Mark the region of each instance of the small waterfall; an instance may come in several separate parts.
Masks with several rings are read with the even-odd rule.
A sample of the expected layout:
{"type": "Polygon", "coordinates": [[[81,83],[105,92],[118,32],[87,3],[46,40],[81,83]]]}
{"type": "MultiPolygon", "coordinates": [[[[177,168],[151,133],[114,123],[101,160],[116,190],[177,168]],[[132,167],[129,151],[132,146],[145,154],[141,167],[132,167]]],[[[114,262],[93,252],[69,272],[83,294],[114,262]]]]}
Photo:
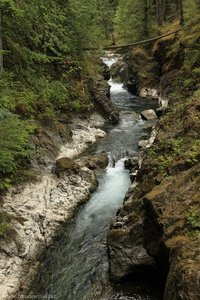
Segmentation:
{"type": "Polygon", "coordinates": [[[101,59],[105,65],[107,65],[110,69],[111,67],[111,66],[117,62],[120,58],[122,56],[115,54],[110,54],[109,56],[101,57],[101,59]]]}

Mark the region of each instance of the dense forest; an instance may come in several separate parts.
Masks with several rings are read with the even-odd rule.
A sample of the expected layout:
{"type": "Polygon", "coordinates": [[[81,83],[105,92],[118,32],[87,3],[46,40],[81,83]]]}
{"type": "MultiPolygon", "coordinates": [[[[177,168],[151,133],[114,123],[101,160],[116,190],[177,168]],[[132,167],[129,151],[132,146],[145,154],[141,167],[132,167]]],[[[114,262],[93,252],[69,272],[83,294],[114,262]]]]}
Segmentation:
{"type": "Polygon", "coordinates": [[[1,176],[0,189],[8,188],[12,180],[12,176],[17,170],[17,166],[22,164],[30,154],[28,143],[29,137],[42,123],[50,126],[50,123],[55,122],[60,111],[69,112],[90,111],[92,106],[87,93],[84,89],[84,82],[87,71],[87,59],[85,54],[82,50],[85,46],[99,45],[99,41],[106,40],[112,30],[112,16],[114,3],[105,1],[79,1],[24,1],[0,0],[0,20],[1,24],[0,41],[1,50],[0,57],[1,81],[0,120],[1,124],[0,129],[1,140],[0,145],[1,150],[0,161],[0,172],[1,176]]]}
{"type": "MultiPolygon", "coordinates": [[[[93,109],[93,103],[87,87],[88,78],[96,71],[92,57],[100,55],[100,52],[95,54],[83,49],[93,47],[101,49],[106,46],[129,43],[154,37],[160,34],[183,28],[183,32],[179,34],[179,39],[174,42],[168,52],[168,56],[178,54],[181,48],[184,56],[177,74],[177,86],[189,95],[199,88],[200,60],[199,37],[200,5],[199,0],[178,0],[174,1],[168,0],[131,0],[123,1],[111,0],[79,1],[75,0],[63,1],[57,0],[43,1],[35,1],[0,0],[0,90],[0,191],[7,189],[14,183],[33,175],[29,171],[29,157],[33,154],[30,145],[31,138],[40,127],[51,127],[59,122],[59,115],[64,112],[67,118],[73,113],[90,113],[93,109]]],[[[137,50],[148,56],[148,43],[144,47],[137,50]]],[[[144,79],[149,76],[148,70],[144,69],[144,79]]],[[[162,60],[162,54],[158,59],[162,60]]],[[[160,76],[158,71],[156,77],[160,76]]],[[[178,94],[178,90],[173,92],[178,94]]]]}

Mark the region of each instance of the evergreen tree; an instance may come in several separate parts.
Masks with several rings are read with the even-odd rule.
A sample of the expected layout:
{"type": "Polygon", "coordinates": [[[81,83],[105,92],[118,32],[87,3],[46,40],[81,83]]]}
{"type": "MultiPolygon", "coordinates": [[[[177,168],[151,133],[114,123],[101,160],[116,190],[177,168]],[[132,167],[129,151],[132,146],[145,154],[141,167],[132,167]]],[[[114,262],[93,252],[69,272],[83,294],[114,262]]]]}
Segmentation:
{"type": "Polygon", "coordinates": [[[148,5],[147,1],[143,0],[144,1],[136,0],[129,0],[125,2],[121,0],[119,3],[116,13],[115,22],[115,29],[120,40],[124,42],[129,42],[136,41],[142,38],[144,38],[148,36],[148,24],[147,15],[148,5]]]}

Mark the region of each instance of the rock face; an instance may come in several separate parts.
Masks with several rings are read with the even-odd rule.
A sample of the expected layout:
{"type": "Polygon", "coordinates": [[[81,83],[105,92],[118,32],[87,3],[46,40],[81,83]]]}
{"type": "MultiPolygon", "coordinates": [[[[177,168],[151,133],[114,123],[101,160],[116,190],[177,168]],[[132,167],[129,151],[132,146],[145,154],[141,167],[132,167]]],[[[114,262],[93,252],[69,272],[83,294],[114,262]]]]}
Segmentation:
{"type": "Polygon", "coordinates": [[[37,128],[36,134],[32,137],[31,146],[34,151],[35,155],[32,155],[30,161],[31,167],[35,172],[40,173],[48,168],[50,170],[52,166],[52,163],[55,159],[60,148],[64,143],[72,141],[72,132],[69,124],[65,124],[66,120],[61,118],[60,123],[56,124],[53,128],[45,128],[41,127],[37,128]]]}
{"type": "Polygon", "coordinates": [[[93,144],[97,141],[98,138],[102,138],[106,136],[106,133],[102,130],[98,128],[103,126],[105,122],[105,119],[98,114],[97,113],[93,113],[90,117],[89,119],[83,118],[85,119],[81,119],[77,117],[74,117],[71,121],[70,125],[72,132],[73,137],[72,141],[61,146],[60,151],[58,155],[58,159],[60,157],[64,157],[73,158],[79,155],[86,150],[93,144]]]}
{"type": "Polygon", "coordinates": [[[111,277],[114,281],[119,281],[125,278],[130,275],[134,274],[134,277],[142,276],[142,271],[144,275],[148,270],[155,268],[155,263],[153,259],[147,253],[147,252],[143,246],[144,239],[143,238],[142,217],[139,213],[141,209],[141,205],[137,202],[133,205],[130,198],[125,199],[124,205],[116,219],[116,221],[111,225],[111,229],[109,233],[107,238],[109,258],[110,261],[109,270],[111,277]],[[132,213],[129,214],[130,207],[132,209],[132,213]]]}
{"type": "Polygon", "coordinates": [[[21,191],[14,190],[5,197],[4,202],[4,208],[9,215],[13,217],[11,225],[13,229],[8,232],[5,241],[1,241],[0,248],[0,255],[1,281],[0,285],[1,299],[16,299],[14,294],[18,292],[19,288],[23,289],[31,282],[33,273],[37,265],[37,258],[48,245],[62,223],[66,222],[67,219],[71,218],[77,206],[89,199],[90,193],[94,190],[96,182],[93,172],[86,168],[81,168],[77,174],[69,173],[69,168],[67,173],[63,172],[61,180],[52,175],[45,176],[37,183],[28,185],[21,191]]]}
{"type": "Polygon", "coordinates": [[[108,244],[110,263],[110,268],[111,278],[115,280],[120,280],[129,275],[136,277],[141,276],[145,277],[146,271],[152,274],[160,271],[164,278],[167,274],[167,283],[165,288],[164,299],[168,300],[185,299],[195,300],[199,299],[200,283],[198,280],[199,276],[200,262],[200,250],[198,245],[200,237],[198,232],[200,225],[199,211],[196,206],[200,195],[200,189],[196,190],[197,186],[200,186],[200,164],[189,170],[182,173],[179,176],[170,178],[155,188],[149,193],[138,199],[137,191],[136,189],[128,199],[125,199],[123,207],[120,211],[115,222],[112,225],[108,237],[108,244]],[[191,226],[191,232],[186,230],[186,222],[197,223],[189,226],[191,226]],[[197,232],[194,237],[192,233],[192,226],[196,228],[197,232]]]}
{"type": "Polygon", "coordinates": [[[150,120],[157,119],[157,116],[154,110],[152,109],[147,109],[149,110],[145,110],[140,113],[142,118],[142,119],[146,120],[150,120]]]}
{"type": "Polygon", "coordinates": [[[73,119],[71,124],[72,128],[72,142],[64,145],[62,151],[69,154],[67,157],[60,154],[56,161],[55,170],[59,175],[59,177],[51,173],[50,169],[46,168],[44,175],[40,175],[38,181],[16,188],[11,189],[4,198],[3,208],[10,217],[12,221],[4,239],[1,238],[0,247],[0,296],[1,300],[14,300],[23,297],[23,291],[27,289],[33,279],[39,264],[38,260],[41,254],[52,241],[52,239],[63,223],[70,219],[79,205],[87,201],[96,187],[96,179],[93,171],[80,164],[72,158],[86,149],[99,138],[107,135],[95,126],[103,125],[104,121],[99,115],[95,114],[88,119],[73,119]]]}
{"type": "Polygon", "coordinates": [[[107,240],[109,253],[111,278],[118,281],[128,276],[145,278],[147,272],[150,277],[158,276],[166,283],[163,298],[165,300],[198,300],[200,295],[200,250],[199,246],[200,242],[200,161],[199,148],[200,112],[199,108],[200,98],[198,94],[184,103],[175,103],[170,112],[161,119],[161,126],[154,143],[144,158],[141,167],[136,175],[137,185],[130,188],[126,195],[123,205],[118,212],[116,219],[112,224],[107,240]],[[176,123],[178,117],[180,122],[176,123]]]}
{"type": "Polygon", "coordinates": [[[166,99],[164,99],[161,97],[160,96],[158,100],[159,108],[156,109],[156,113],[158,117],[162,116],[164,112],[165,112],[168,106],[168,100],[166,99]]]}
{"type": "Polygon", "coordinates": [[[110,71],[109,67],[104,64],[103,67],[103,71],[102,75],[104,79],[104,80],[108,81],[110,78],[110,71]]]}
{"type": "Polygon", "coordinates": [[[158,263],[163,269],[163,264],[167,264],[167,258],[169,257],[170,268],[168,273],[167,282],[164,295],[164,299],[168,299],[172,300],[179,299],[188,299],[195,300],[199,299],[200,283],[199,279],[200,261],[200,250],[197,245],[200,239],[198,231],[200,229],[199,206],[198,200],[200,196],[200,163],[198,165],[186,171],[175,177],[170,178],[154,189],[149,193],[143,197],[144,217],[145,249],[158,263]],[[195,232],[195,226],[197,231],[195,238],[192,233],[192,227],[195,232]],[[186,232],[187,225],[191,226],[190,230],[186,232]],[[160,228],[160,234],[155,234],[158,228],[160,228]]]}
{"type": "Polygon", "coordinates": [[[119,113],[117,110],[116,106],[111,101],[109,98],[110,92],[110,86],[107,84],[102,76],[98,76],[94,79],[96,80],[91,81],[91,87],[90,89],[95,101],[98,106],[100,106],[100,109],[104,111],[102,112],[107,115],[110,122],[113,123],[113,124],[118,122],[119,120],[119,113]]]}

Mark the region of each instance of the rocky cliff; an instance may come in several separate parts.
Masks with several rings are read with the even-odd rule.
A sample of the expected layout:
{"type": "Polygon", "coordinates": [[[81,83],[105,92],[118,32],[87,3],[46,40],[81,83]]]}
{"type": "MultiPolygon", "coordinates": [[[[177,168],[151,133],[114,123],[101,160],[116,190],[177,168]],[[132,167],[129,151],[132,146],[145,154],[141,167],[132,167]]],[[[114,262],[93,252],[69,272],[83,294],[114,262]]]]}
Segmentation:
{"type": "MultiPolygon", "coordinates": [[[[191,72],[191,79],[194,84],[192,89],[186,91],[180,87],[180,80],[184,81],[183,75],[187,58],[187,42],[184,44],[179,42],[186,40],[186,34],[178,37],[173,37],[160,41],[153,45],[151,54],[153,55],[155,63],[147,64],[151,71],[155,70],[152,66],[157,66],[161,76],[160,80],[156,79],[159,73],[154,74],[153,81],[145,80],[145,86],[152,87],[156,86],[161,94],[169,99],[169,106],[160,121],[158,132],[154,145],[149,149],[145,153],[142,165],[137,174],[135,188],[131,188],[127,194],[123,205],[118,212],[116,219],[112,224],[108,236],[108,252],[110,263],[110,274],[112,279],[116,281],[124,280],[128,277],[135,278],[159,278],[165,283],[164,300],[197,300],[200,296],[200,285],[199,274],[200,260],[199,256],[200,230],[200,140],[199,136],[200,124],[200,94],[198,90],[198,80],[191,72]],[[175,41],[181,46],[171,51],[175,41]]],[[[137,87],[141,87],[144,77],[137,73],[139,79],[137,87]]],[[[140,51],[137,50],[136,61],[140,51]]],[[[142,56],[144,56],[144,50],[141,50],[142,56]]],[[[191,38],[192,32],[187,38],[191,38]]],[[[133,56],[133,66],[135,61],[133,56]]]]}

